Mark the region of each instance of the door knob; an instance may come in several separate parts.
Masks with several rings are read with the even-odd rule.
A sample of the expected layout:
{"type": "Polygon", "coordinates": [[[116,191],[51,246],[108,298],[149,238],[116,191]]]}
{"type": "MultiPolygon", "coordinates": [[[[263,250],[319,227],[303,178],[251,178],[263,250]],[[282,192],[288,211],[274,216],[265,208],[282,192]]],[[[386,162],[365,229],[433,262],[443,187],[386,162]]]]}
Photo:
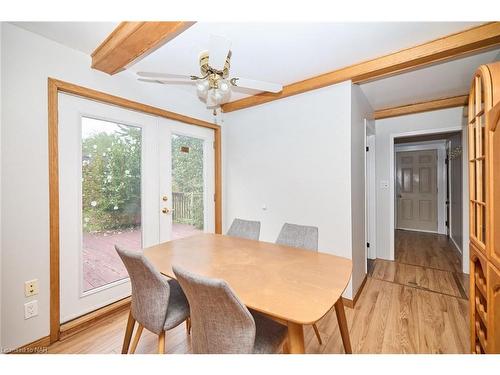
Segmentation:
{"type": "Polygon", "coordinates": [[[170,212],[168,208],[164,207],[166,208],[162,208],[162,213],[167,214],[170,212]]]}
{"type": "Polygon", "coordinates": [[[165,201],[169,200],[168,199],[168,198],[165,194],[163,197],[162,195],[162,200],[165,201]]]}

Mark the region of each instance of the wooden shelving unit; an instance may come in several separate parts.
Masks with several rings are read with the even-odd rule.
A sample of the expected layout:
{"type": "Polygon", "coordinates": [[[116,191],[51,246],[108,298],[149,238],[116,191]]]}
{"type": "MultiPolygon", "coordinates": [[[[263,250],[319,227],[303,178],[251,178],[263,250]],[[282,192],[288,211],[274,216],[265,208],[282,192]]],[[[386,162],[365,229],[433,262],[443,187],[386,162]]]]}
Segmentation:
{"type": "Polygon", "coordinates": [[[471,351],[476,354],[493,353],[500,353],[500,162],[500,62],[481,66],[474,75],[469,96],[468,137],[469,182],[470,254],[470,311],[471,351]]]}

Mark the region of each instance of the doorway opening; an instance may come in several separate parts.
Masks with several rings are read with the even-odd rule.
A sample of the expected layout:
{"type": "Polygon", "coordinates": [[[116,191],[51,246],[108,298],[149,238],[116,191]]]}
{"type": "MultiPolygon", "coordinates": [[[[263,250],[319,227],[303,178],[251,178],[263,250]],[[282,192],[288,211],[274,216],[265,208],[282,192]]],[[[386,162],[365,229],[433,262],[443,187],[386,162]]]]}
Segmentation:
{"type": "Polygon", "coordinates": [[[394,258],[396,262],[461,273],[462,268],[464,228],[462,220],[464,211],[463,186],[462,131],[394,137],[394,178],[393,182],[394,226],[394,258]]]}

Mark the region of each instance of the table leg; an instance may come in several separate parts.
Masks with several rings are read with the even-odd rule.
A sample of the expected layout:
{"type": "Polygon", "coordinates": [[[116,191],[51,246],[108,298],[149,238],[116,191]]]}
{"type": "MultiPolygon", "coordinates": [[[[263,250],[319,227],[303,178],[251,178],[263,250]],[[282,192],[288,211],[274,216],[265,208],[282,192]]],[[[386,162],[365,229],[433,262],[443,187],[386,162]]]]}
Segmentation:
{"type": "Polygon", "coordinates": [[[288,330],[288,348],[290,354],[304,354],[305,352],[304,336],[303,329],[303,325],[291,322],[287,322],[288,330]]]}
{"type": "Polygon", "coordinates": [[[350,340],[348,326],[345,314],[344,306],[342,300],[341,296],[335,304],[335,307],[337,318],[338,323],[346,355],[347,354],[352,354],[352,350],[350,340]]]}

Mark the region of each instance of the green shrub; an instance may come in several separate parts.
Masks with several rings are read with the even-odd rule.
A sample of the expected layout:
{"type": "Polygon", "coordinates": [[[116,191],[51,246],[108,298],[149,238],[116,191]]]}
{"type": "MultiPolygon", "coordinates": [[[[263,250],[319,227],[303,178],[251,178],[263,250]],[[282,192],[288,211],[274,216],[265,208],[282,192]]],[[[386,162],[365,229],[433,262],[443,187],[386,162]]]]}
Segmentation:
{"type": "MultiPolygon", "coordinates": [[[[116,130],[112,132],[100,132],[84,138],[82,142],[82,190],[83,224],[85,232],[97,232],[119,230],[140,226],[141,220],[141,129],[136,127],[116,125],[116,130]]],[[[189,200],[188,214],[178,218],[174,215],[174,222],[192,225],[199,229],[203,229],[204,218],[203,209],[203,141],[195,138],[178,135],[173,135],[172,140],[172,192],[183,193],[184,198],[189,200]],[[181,152],[181,147],[189,147],[189,152],[181,152]]]]}
{"type": "Polygon", "coordinates": [[[117,125],[118,131],[111,133],[102,132],[83,139],[82,146],[82,188],[83,224],[86,231],[98,231],[122,229],[140,226],[141,216],[141,128],[117,125]]]}

